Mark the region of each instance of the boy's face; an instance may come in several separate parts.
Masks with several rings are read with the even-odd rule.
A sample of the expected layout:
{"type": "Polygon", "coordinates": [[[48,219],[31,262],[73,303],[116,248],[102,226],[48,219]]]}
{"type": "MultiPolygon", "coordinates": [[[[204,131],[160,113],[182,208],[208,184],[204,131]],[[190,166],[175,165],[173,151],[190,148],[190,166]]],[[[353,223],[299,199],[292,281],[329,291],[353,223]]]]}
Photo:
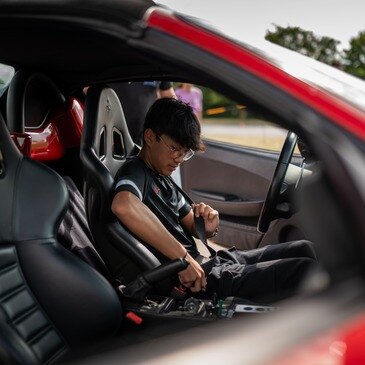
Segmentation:
{"type": "Polygon", "coordinates": [[[167,176],[171,175],[186,158],[194,154],[190,149],[184,148],[172,139],[166,135],[157,136],[153,131],[153,136],[149,145],[150,149],[150,162],[154,170],[160,174],[167,176]]]}

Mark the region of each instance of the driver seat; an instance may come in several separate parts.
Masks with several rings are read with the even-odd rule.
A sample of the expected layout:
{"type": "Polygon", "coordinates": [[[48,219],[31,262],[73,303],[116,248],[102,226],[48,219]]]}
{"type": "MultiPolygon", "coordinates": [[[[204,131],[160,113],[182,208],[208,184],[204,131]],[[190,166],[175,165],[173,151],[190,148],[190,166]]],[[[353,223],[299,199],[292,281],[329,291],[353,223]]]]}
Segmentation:
{"type": "Polygon", "coordinates": [[[96,247],[113,277],[119,280],[124,284],[129,283],[141,273],[157,267],[162,263],[129,231],[121,225],[111,210],[111,205],[114,189],[114,178],[118,170],[128,157],[137,153],[138,149],[130,136],[120,101],[113,89],[100,86],[93,86],[88,89],[85,109],[83,134],[81,144],[81,158],[84,168],[84,191],[85,207],[90,228],[94,238],[96,247]]]}
{"type": "Polygon", "coordinates": [[[1,203],[0,230],[0,363],[33,364],[49,364],[57,361],[70,351],[78,349],[84,345],[105,339],[118,331],[122,321],[122,310],[118,296],[106,279],[59,244],[56,238],[57,229],[66,211],[68,200],[68,194],[64,183],[60,176],[48,168],[22,155],[11,139],[2,117],[0,114],[0,199],[1,203]]]}

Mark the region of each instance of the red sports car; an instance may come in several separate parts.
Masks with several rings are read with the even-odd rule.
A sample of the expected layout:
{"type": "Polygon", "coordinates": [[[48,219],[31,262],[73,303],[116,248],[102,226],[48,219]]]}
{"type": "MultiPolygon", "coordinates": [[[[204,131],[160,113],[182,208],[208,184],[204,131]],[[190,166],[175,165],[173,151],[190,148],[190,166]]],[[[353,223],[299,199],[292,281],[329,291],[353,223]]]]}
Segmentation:
{"type": "Polygon", "coordinates": [[[339,70],[271,44],[259,49],[230,38],[199,21],[160,6],[148,0],[103,1],[59,0],[1,0],[0,5],[0,113],[0,362],[7,364],[93,363],[204,364],[361,364],[365,362],[365,304],[364,300],[365,234],[365,83],[339,70]],[[299,294],[272,307],[245,302],[243,297],[206,301],[191,297],[167,296],[153,291],[184,266],[183,260],[161,265],[155,256],[116,220],[110,209],[112,189],[116,170],[141,147],[131,136],[130,112],[142,112],[137,95],[131,100],[122,92],[135,83],[154,88],[159,82],[190,83],[201,89],[204,97],[201,122],[206,150],[182,165],[176,177],[185,191],[196,201],[205,201],[220,212],[220,229],[212,244],[248,249],[299,239],[309,239],[314,243],[320,266],[302,285],[299,294]],[[117,277],[112,270],[113,258],[119,262],[123,275],[117,277]]]}

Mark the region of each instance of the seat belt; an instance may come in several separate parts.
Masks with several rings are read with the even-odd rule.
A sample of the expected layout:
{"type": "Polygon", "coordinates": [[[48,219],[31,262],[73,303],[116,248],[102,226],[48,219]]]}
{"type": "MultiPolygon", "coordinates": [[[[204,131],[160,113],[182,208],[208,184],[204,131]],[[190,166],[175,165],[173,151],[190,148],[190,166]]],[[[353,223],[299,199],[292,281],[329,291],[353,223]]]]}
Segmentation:
{"type": "MultiPolygon", "coordinates": [[[[198,237],[203,243],[208,250],[210,254],[209,260],[205,262],[201,265],[207,275],[210,272],[213,266],[217,253],[213,248],[209,246],[206,235],[205,228],[204,220],[201,216],[197,217],[194,214],[194,220],[196,232],[198,237]]],[[[169,176],[168,178],[185,199],[191,206],[194,202],[190,197],[181,187],[177,185],[175,181],[169,176]]]]}

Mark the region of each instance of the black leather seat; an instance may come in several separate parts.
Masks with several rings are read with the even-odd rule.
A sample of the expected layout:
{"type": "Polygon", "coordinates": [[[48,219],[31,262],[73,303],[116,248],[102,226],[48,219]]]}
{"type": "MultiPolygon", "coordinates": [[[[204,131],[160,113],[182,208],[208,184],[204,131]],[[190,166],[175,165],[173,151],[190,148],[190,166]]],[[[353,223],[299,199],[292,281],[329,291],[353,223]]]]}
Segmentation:
{"type": "Polygon", "coordinates": [[[46,118],[49,112],[66,101],[64,96],[53,82],[46,75],[39,73],[34,73],[24,70],[19,70],[14,76],[9,86],[7,98],[7,115],[6,120],[8,128],[11,132],[20,133],[24,133],[25,127],[38,128],[46,118]]]}
{"type": "Polygon", "coordinates": [[[119,278],[124,282],[128,282],[136,277],[138,273],[154,268],[161,264],[158,260],[145,246],[120,224],[115,216],[111,211],[111,204],[114,186],[114,177],[120,166],[125,162],[126,158],[136,153],[138,149],[130,137],[120,102],[115,92],[110,88],[98,87],[90,87],[87,93],[83,133],[81,147],[81,160],[84,166],[85,178],[84,192],[85,204],[89,225],[93,235],[97,249],[114,277],[119,278]]]}
{"type": "MultiPolygon", "coordinates": [[[[63,123],[58,125],[57,129],[64,128],[63,132],[58,134],[57,138],[63,147],[67,147],[65,135],[70,140],[70,135],[74,134],[72,113],[67,113],[68,109],[73,106],[68,104],[64,96],[53,81],[44,74],[25,70],[18,70],[10,83],[7,98],[7,126],[19,150],[26,156],[32,155],[30,145],[25,148],[25,144],[19,145],[18,139],[32,141],[27,132],[36,126],[37,133],[40,133],[38,127],[42,125],[41,131],[52,119],[55,114],[63,123]],[[60,106],[65,112],[61,113],[60,106]]],[[[64,177],[70,198],[69,207],[58,232],[58,239],[61,244],[101,273],[104,277],[111,277],[104,263],[93,246],[93,240],[86,221],[83,198],[75,186],[75,180],[79,181],[82,173],[72,174],[73,181],[68,175],[64,177]]],[[[72,173],[70,159],[77,164],[73,157],[75,150],[71,155],[58,161],[46,162],[54,169],[62,174],[72,173]]],[[[80,162],[76,168],[80,171],[80,162]]],[[[76,155],[79,156],[79,147],[76,155]]]]}
{"type": "Polygon", "coordinates": [[[56,233],[60,222],[67,208],[68,198],[67,190],[61,177],[48,168],[23,156],[17,149],[11,140],[3,119],[0,115],[0,272],[0,363],[12,362],[22,364],[51,363],[61,358],[64,354],[85,344],[101,340],[116,333],[121,325],[122,311],[118,297],[111,285],[98,273],[66,250],[57,242],[56,233]]]}

